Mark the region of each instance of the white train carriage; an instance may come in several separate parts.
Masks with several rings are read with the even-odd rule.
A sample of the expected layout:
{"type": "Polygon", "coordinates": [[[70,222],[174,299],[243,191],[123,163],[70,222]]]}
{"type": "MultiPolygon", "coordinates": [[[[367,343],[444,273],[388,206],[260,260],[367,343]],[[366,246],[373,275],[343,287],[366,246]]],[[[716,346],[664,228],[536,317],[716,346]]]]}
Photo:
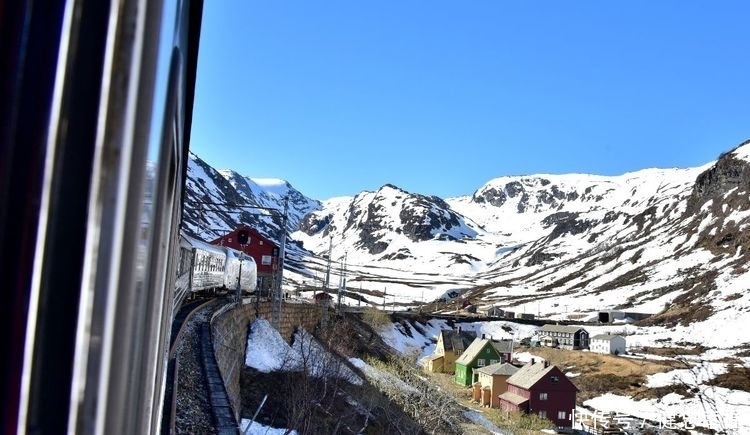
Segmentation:
{"type": "Polygon", "coordinates": [[[177,268],[175,284],[175,291],[173,299],[173,311],[176,312],[184,301],[191,293],[193,265],[195,253],[192,245],[187,237],[181,233],[179,242],[177,268]]]}
{"type": "Polygon", "coordinates": [[[212,292],[220,288],[224,287],[224,281],[226,259],[226,255],[222,249],[211,250],[198,247],[194,249],[194,260],[193,273],[191,281],[191,292],[198,292],[205,291],[212,292]]]}
{"type": "Polygon", "coordinates": [[[224,280],[224,287],[231,291],[236,290],[239,280],[239,286],[242,292],[255,292],[257,285],[257,265],[252,257],[239,251],[226,247],[227,259],[224,280]]]}
{"type": "Polygon", "coordinates": [[[253,292],[257,285],[257,267],[253,258],[248,255],[227,247],[213,245],[195,238],[182,234],[180,246],[180,261],[178,269],[177,292],[185,292],[183,297],[203,292],[214,293],[220,289],[231,291],[237,291],[238,279],[242,292],[253,292]]]}
{"type": "Polygon", "coordinates": [[[226,263],[226,250],[222,247],[213,245],[195,238],[182,234],[182,238],[184,239],[192,253],[192,261],[191,274],[189,278],[189,288],[191,293],[204,292],[211,292],[224,287],[224,279],[226,263]]]}

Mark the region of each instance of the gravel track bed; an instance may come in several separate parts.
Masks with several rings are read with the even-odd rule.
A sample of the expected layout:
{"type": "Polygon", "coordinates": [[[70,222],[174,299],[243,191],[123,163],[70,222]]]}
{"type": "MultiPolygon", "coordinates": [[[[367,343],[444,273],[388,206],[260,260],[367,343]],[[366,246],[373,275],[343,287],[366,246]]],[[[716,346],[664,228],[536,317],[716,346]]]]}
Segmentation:
{"type": "Polygon", "coordinates": [[[201,324],[208,321],[216,306],[215,304],[209,304],[202,308],[191,317],[185,325],[176,352],[176,357],[178,361],[178,379],[176,399],[175,424],[175,434],[213,434],[217,433],[213,425],[213,419],[205,375],[201,358],[201,339],[200,328],[201,324]]]}

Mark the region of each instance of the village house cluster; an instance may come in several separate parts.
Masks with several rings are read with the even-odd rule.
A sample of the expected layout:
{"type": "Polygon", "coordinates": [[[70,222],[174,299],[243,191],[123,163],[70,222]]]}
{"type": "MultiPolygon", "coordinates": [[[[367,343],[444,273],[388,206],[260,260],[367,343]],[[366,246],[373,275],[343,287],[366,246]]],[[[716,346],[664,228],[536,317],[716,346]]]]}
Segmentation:
{"type": "MultiPolygon", "coordinates": [[[[463,330],[458,327],[452,330],[446,329],[439,333],[434,353],[424,361],[424,370],[435,373],[452,373],[457,384],[472,388],[472,399],[483,406],[510,412],[515,411],[535,414],[552,421],[559,429],[568,429],[572,427],[578,389],[558,367],[541,360],[532,359],[524,365],[513,364],[513,340],[497,340],[483,334],[480,338],[474,331],[463,330]]],[[[607,354],[620,355],[625,353],[625,338],[619,335],[603,334],[590,337],[588,331],[579,326],[549,324],[540,327],[530,346],[546,346],[574,350],[586,350],[607,354]]]]}

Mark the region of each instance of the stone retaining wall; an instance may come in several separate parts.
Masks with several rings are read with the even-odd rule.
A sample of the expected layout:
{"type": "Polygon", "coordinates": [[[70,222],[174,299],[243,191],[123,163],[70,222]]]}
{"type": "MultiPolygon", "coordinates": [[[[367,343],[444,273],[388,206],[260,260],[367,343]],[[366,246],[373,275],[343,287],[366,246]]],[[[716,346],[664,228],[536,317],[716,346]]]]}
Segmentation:
{"type": "MultiPolygon", "coordinates": [[[[262,301],[257,304],[257,315],[255,302],[247,298],[241,307],[235,305],[227,305],[215,313],[211,320],[211,329],[214,354],[222,376],[235,416],[238,422],[241,408],[240,377],[241,370],[244,365],[249,324],[259,316],[271,322],[271,301],[262,301]]],[[[296,328],[300,326],[311,332],[322,318],[324,311],[323,307],[306,303],[290,303],[284,302],[282,306],[280,324],[280,333],[289,343],[296,328]]]]}

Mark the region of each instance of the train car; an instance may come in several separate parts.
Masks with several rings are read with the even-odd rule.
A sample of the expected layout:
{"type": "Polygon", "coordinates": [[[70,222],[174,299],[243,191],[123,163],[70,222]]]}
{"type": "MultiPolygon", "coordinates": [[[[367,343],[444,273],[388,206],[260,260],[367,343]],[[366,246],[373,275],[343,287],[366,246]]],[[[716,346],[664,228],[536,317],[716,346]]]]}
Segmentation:
{"type": "Polygon", "coordinates": [[[183,298],[201,294],[215,294],[220,290],[232,292],[237,290],[239,281],[240,290],[244,293],[253,292],[257,285],[257,265],[252,257],[241,252],[225,246],[216,246],[182,233],[180,248],[181,257],[180,262],[182,273],[178,270],[178,293],[185,293],[183,298]],[[182,258],[189,259],[190,263],[182,266],[182,258]]]}
{"type": "Polygon", "coordinates": [[[255,292],[257,285],[257,267],[256,263],[252,257],[239,251],[225,247],[227,255],[226,273],[224,279],[224,286],[230,291],[237,290],[239,281],[239,288],[243,294],[255,292]]]}
{"type": "Polygon", "coordinates": [[[0,419],[5,434],[147,434],[160,432],[170,331],[181,261],[179,235],[188,155],[203,2],[199,0],[53,0],[45,3],[26,1],[2,2],[0,17],[0,191],[0,274],[3,278],[4,303],[0,305],[0,329],[6,336],[2,372],[0,419]]]}
{"type": "Polygon", "coordinates": [[[178,250],[178,261],[175,284],[175,291],[173,301],[173,312],[177,312],[185,299],[188,298],[191,292],[194,258],[195,254],[189,239],[181,233],[178,250]]]}
{"type": "Polygon", "coordinates": [[[219,289],[223,288],[225,280],[227,255],[225,248],[212,245],[208,243],[183,234],[182,237],[188,240],[193,253],[193,262],[190,289],[191,293],[214,293],[219,289]]]}

